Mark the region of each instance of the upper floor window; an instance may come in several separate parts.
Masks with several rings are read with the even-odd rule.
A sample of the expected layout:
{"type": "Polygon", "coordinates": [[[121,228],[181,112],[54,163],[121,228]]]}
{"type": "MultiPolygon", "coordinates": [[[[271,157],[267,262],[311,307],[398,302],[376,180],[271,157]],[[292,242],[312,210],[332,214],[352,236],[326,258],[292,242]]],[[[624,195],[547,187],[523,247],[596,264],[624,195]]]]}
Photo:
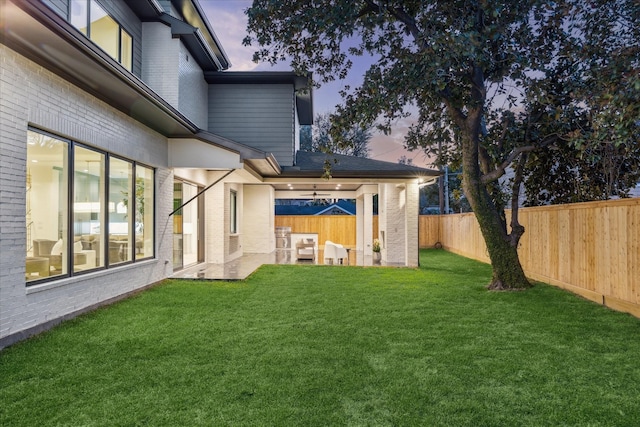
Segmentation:
{"type": "Polygon", "coordinates": [[[132,36],[116,21],[108,14],[96,0],[71,0],[70,17],[71,24],[77,28],[111,56],[118,61],[126,68],[131,71],[132,67],[133,43],[132,36]]]}

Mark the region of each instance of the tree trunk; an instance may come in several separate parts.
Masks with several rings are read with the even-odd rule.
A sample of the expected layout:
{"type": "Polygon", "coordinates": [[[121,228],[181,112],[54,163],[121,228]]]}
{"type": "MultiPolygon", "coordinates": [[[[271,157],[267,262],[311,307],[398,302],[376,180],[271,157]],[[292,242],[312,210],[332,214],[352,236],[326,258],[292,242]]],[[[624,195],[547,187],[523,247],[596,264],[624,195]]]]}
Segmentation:
{"type": "Polygon", "coordinates": [[[478,160],[478,141],[471,131],[465,135],[462,142],[463,168],[463,189],[478,222],[487,247],[493,270],[493,276],[488,288],[494,290],[523,289],[531,286],[522,269],[517,252],[517,245],[513,246],[506,230],[506,224],[502,216],[496,207],[481,179],[481,173],[478,160]]]}

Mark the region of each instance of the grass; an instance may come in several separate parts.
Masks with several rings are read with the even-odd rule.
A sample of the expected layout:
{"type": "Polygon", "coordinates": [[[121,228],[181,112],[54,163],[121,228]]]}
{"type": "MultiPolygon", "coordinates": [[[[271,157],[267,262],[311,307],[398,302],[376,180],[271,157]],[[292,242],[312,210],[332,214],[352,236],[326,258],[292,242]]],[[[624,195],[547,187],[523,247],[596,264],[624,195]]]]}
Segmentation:
{"type": "Polygon", "coordinates": [[[313,426],[320,425],[385,426],[633,426],[640,420],[640,320],[607,309],[545,284],[524,292],[489,292],[484,288],[490,277],[490,267],[441,251],[423,251],[420,269],[401,269],[311,266],[265,266],[243,282],[169,281],[125,301],[81,317],[0,353],[0,425],[165,426],[313,426]]]}

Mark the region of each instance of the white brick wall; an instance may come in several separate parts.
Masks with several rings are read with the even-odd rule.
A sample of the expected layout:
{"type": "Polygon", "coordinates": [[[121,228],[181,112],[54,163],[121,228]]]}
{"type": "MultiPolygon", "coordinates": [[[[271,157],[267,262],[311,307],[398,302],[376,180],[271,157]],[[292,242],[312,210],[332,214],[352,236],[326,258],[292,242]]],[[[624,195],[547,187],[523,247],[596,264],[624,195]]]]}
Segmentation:
{"type": "Polygon", "coordinates": [[[179,61],[179,101],[178,110],[195,123],[200,129],[207,129],[208,125],[208,85],[204,79],[203,72],[184,45],[180,42],[179,61]]]}
{"type": "Polygon", "coordinates": [[[142,49],[143,53],[142,70],[142,80],[158,94],[195,124],[202,129],[208,129],[208,85],[204,79],[202,70],[186,48],[179,39],[172,38],[170,27],[160,23],[142,23],[142,49]]]}
{"type": "Polygon", "coordinates": [[[419,188],[417,183],[406,183],[406,222],[405,220],[406,227],[405,242],[406,240],[406,263],[408,266],[415,267],[419,265],[419,188]]]}
{"type": "MultiPolygon", "coordinates": [[[[228,208],[224,183],[221,182],[208,189],[205,195],[205,243],[206,241],[205,254],[206,262],[215,263],[221,263],[225,262],[225,233],[228,229],[225,220],[228,215],[228,208]]],[[[222,171],[211,171],[209,180],[210,184],[219,178],[226,172],[222,171]]]]}
{"type": "Polygon", "coordinates": [[[244,252],[249,253],[269,253],[275,249],[275,237],[274,233],[275,221],[275,212],[273,207],[274,201],[274,190],[272,186],[264,185],[244,185],[243,194],[244,192],[243,221],[242,232],[244,244],[244,252]]]}
{"type": "Polygon", "coordinates": [[[164,260],[171,260],[172,244],[171,223],[168,219],[173,197],[173,174],[167,167],[167,142],[165,138],[6,47],[0,46],[0,181],[0,340],[40,324],[57,319],[157,281],[171,273],[171,263],[165,264],[164,260]],[[29,287],[25,286],[26,230],[25,222],[26,154],[27,129],[30,125],[73,140],[156,167],[156,259],[29,287]]]}
{"type": "Polygon", "coordinates": [[[382,198],[384,207],[383,214],[381,218],[383,225],[380,229],[385,231],[385,244],[383,257],[387,262],[394,263],[406,263],[405,234],[405,189],[399,187],[394,184],[383,184],[384,190],[384,198],[382,198]]]}
{"type": "Polygon", "coordinates": [[[418,244],[419,246],[418,225],[419,203],[419,191],[417,183],[407,182],[402,185],[392,184],[380,184],[379,203],[379,231],[385,235],[385,246],[383,250],[383,259],[391,263],[400,263],[410,266],[417,266],[419,262],[418,244]]]}
{"type": "Polygon", "coordinates": [[[142,80],[161,97],[178,110],[179,104],[179,63],[178,59],[180,52],[180,43],[179,39],[173,39],[171,35],[171,28],[161,23],[153,22],[144,22],[142,26],[142,80]]]}

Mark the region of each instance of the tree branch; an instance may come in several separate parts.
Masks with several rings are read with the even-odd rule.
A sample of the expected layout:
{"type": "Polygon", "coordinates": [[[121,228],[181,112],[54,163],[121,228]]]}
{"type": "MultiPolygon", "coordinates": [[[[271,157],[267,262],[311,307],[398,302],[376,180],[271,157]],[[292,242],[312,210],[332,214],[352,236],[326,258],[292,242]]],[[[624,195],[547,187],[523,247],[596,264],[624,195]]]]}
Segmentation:
{"type": "Polygon", "coordinates": [[[504,175],[505,171],[520,154],[530,152],[547,146],[560,139],[558,135],[555,134],[545,137],[540,144],[519,147],[513,150],[505,159],[502,163],[489,173],[484,174],[481,178],[481,183],[486,184],[495,181],[504,175]]]}
{"type": "Polygon", "coordinates": [[[425,47],[424,42],[421,36],[422,35],[417,25],[414,17],[408,14],[405,10],[400,7],[398,7],[390,10],[391,14],[397,18],[401,22],[405,25],[410,32],[414,38],[414,41],[423,48],[425,47]]]}
{"type": "Polygon", "coordinates": [[[525,151],[520,158],[515,170],[515,174],[512,189],[511,212],[511,230],[510,237],[511,241],[510,243],[512,247],[517,248],[520,240],[526,229],[519,223],[519,202],[520,188],[523,180],[524,170],[527,159],[527,154],[525,151]]]}
{"type": "Polygon", "coordinates": [[[360,18],[372,12],[379,11],[380,7],[375,3],[373,1],[367,0],[365,3],[367,4],[362,8],[358,14],[358,18],[360,18]]]}
{"type": "Polygon", "coordinates": [[[481,145],[480,144],[478,149],[480,168],[482,173],[484,174],[488,174],[491,170],[491,159],[486,148],[481,145]]]}

